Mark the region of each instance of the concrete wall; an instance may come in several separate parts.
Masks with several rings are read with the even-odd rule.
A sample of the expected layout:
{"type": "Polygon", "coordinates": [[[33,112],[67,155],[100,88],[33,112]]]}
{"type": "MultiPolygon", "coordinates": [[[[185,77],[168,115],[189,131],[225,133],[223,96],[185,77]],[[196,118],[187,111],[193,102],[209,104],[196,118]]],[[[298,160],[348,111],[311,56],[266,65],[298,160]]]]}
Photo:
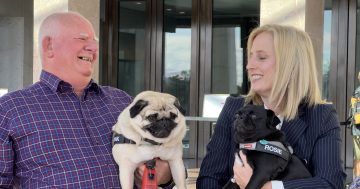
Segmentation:
{"type": "Polygon", "coordinates": [[[10,1],[4,0],[0,0],[0,51],[0,89],[4,89],[10,92],[21,88],[32,83],[32,66],[33,68],[32,60],[33,26],[33,1],[14,0],[10,1]]]}
{"type": "Polygon", "coordinates": [[[261,0],[261,4],[260,19],[261,25],[266,24],[273,23],[286,25],[290,25],[296,27],[305,31],[309,34],[312,40],[315,52],[318,74],[318,78],[320,89],[322,86],[322,81],[323,49],[323,45],[324,13],[324,0],[298,0],[294,1],[274,0],[261,0]]]}

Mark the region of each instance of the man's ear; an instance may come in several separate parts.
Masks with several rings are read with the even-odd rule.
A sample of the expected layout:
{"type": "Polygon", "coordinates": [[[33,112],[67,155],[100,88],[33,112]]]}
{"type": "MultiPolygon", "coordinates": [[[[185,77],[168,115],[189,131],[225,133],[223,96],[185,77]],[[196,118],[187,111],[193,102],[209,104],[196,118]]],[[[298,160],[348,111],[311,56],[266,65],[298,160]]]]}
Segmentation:
{"type": "Polygon", "coordinates": [[[41,42],[42,48],[41,48],[43,55],[44,56],[49,58],[53,57],[53,41],[51,37],[47,36],[45,36],[42,40],[42,44],[41,42]]]}
{"type": "Polygon", "coordinates": [[[143,100],[139,100],[130,108],[129,112],[130,110],[130,117],[133,118],[141,112],[143,108],[145,108],[148,104],[148,102],[143,100]]]}

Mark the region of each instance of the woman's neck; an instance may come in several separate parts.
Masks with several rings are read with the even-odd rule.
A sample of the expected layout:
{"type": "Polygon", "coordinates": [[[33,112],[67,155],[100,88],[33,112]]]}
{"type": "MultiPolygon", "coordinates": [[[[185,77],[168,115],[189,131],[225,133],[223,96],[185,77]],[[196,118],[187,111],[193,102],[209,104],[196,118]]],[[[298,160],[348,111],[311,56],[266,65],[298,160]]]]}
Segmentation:
{"type": "Polygon", "coordinates": [[[270,102],[269,98],[265,98],[261,97],[263,102],[266,109],[270,109],[271,110],[277,115],[279,115],[279,111],[278,110],[275,106],[274,104],[276,104],[271,102],[270,102]]]}

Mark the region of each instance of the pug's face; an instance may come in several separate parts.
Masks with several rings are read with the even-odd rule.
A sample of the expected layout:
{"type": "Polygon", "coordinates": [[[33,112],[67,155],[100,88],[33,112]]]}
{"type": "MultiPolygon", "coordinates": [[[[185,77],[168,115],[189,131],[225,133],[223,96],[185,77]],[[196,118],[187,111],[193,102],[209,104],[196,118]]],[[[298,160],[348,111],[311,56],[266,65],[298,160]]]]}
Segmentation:
{"type": "Polygon", "coordinates": [[[165,138],[169,136],[173,130],[177,127],[179,122],[184,120],[184,116],[185,112],[181,107],[178,100],[173,96],[169,94],[156,92],[152,91],[145,91],[136,96],[134,100],[133,104],[129,110],[130,112],[130,118],[133,123],[139,127],[142,131],[146,133],[150,133],[153,137],[158,138],[165,138]]]}
{"type": "Polygon", "coordinates": [[[245,143],[254,142],[264,138],[268,136],[277,131],[276,126],[281,122],[275,115],[273,111],[264,109],[263,105],[254,105],[248,104],[239,110],[235,116],[234,127],[234,139],[236,143],[245,143]]]}

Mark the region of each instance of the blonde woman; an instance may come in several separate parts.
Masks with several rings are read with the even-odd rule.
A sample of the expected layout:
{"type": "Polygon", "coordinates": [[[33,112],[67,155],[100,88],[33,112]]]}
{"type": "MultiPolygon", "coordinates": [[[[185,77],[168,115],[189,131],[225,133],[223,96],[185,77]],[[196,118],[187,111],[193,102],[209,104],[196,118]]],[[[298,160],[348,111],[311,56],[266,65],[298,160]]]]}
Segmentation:
{"type": "Polygon", "coordinates": [[[273,180],[264,184],[263,189],[300,188],[330,188],[339,189],[344,188],[344,182],[346,175],[343,170],[340,155],[340,148],[341,140],[339,123],[335,109],[332,105],[322,101],[317,78],[317,73],[313,46],[307,33],[290,26],[270,25],[264,25],[253,30],[249,37],[247,46],[248,52],[248,62],[246,66],[251,84],[251,89],[246,97],[229,97],[226,102],[217,122],[214,134],[207,148],[207,153],[202,163],[197,183],[197,189],[221,188],[233,175],[240,188],[245,188],[254,170],[247,164],[246,157],[240,152],[240,156],[245,165],[234,163],[234,155],[236,146],[232,139],[232,123],[235,112],[247,103],[261,104],[275,112],[282,121],[277,127],[285,133],[288,141],[293,148],[296,155],[305,162],[313,177],[307,179],[283,181],[279,180],[273,180]]]}

